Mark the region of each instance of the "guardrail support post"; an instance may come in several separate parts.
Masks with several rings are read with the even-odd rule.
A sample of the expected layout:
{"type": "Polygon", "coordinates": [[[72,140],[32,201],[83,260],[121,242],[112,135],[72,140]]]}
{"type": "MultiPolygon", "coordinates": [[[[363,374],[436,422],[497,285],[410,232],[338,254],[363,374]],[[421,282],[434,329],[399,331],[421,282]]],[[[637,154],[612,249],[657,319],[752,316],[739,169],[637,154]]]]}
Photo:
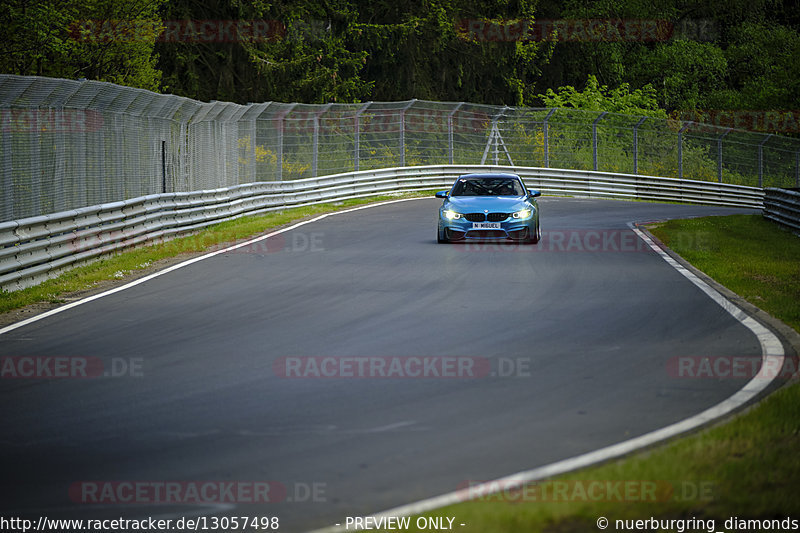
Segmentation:
{"type": "Polygon", "coordinates": [[[633,173],[638,175],[638,128],[646,121],[648,117],[642,117],[638,122],[633,128],[633,173]]]}
{"type": "Polygon", "coordinates": [[[544,158],[544,167],[549,169],[549,124],[548,122],[550,118],[556,110],[558,108],[551,108],[545,118],[543,122],[543,136],[544,158]]]}
{"type": "Polygon", "coordinates": [[[800,151],[795,152],[795,186],[800,189],[800,151]]]}
{"type": "Polygon", "coordinates": [[[598,152],[597,129],[597,123],[608,113],[604,111],[597,117],[593,123],[592,128],[593,157],[593,170],[598,171],[598,152]]]}

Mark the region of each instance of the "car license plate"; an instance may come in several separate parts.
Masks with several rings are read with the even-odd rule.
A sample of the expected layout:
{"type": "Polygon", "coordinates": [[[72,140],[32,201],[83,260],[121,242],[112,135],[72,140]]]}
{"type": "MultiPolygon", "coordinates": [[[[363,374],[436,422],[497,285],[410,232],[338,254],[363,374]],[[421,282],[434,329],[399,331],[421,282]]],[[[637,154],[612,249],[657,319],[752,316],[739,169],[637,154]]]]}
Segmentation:
{"type": "Polygon", "coordinates": [[[501,229],[501,224],[493,222],[475,222],[472,226],[473,229],[501,229]]]}

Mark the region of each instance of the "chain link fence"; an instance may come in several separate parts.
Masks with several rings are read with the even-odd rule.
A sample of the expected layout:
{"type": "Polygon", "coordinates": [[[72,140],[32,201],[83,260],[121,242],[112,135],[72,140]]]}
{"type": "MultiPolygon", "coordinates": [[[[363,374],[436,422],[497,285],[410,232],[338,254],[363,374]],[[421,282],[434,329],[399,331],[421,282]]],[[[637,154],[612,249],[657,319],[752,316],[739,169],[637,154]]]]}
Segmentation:
{"type": "Polygon", "coordinates": [[[310,105],[271,102],[245,105],[216,102],[207,103],[100,82],[0,75],[0,121],[2,140],[0,151],[0,222],[35,216],[159,193],[211,189],[261,181],[281,181],[389,167],[449,164],[492,164],[589,170],[680,178],[765,187],[800,187],[800,139],[749,132],[699,123],[564,109],[544,109],[421,101],[310,105]]]}

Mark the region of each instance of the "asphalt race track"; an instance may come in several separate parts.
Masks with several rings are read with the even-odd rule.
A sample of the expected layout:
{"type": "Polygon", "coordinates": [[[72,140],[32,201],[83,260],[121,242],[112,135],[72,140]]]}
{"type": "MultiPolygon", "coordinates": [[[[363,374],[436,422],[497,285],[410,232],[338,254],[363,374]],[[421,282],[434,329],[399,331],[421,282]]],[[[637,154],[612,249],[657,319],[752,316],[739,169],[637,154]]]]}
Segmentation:
{"type": "Polygon", "coordinates": [[[700,412],[733,394],[747,379],[686,379],[672,373],[675,357],[732,356],[760,359],[761,351],[755,336],[653,252],[627,226],[627,222],[749,212],[740,209],[601,200],[541,198],[543,239],[538,246],[436,244],[436,198],[394,203],[327,217],[252,246],[219,255],[1,335],[0,356],[18,363],[25,357],[71,357],[120,376],[83,379],[0,379],[2,414],[3,516],[94,517],[278,516],[281,531],[304,531],[455,490],[472,480],[488,480],[563,459],[640,435],[700,412]],[[146,495],[120,491],[120,487],[152,487],[161,482],[179,482],[182,491],[193,484],[238,482],[247,488],[269,486],[268,496],[250,504],[245,493],[204,506],[187,497],[159,505],[146,495]],[[400,365],[402,375],[381,378],[383,372],[400,365]],[[329,357],[343,358],[350,366],[333,366],[329,357]]]}

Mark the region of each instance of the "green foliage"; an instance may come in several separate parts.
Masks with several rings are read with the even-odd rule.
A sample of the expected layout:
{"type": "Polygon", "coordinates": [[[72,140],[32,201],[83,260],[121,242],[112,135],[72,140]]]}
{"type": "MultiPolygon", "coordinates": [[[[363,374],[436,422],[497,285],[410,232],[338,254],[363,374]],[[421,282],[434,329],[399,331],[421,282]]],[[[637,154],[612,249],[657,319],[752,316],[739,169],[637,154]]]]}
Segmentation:
{"type": "Polygon", "coordinates": [[[0,21],[5,31],[0,43],[0,72],[102,80],[177,94],[205,101],[335,103],[419,99],[527,106],[556,106],[663,117],[662,108],[668,112],[716,109],[793,110],[800,105],[800,18],[791,0],[733,0],[722,3],[687,3],[674,0],[634,0],[622,3],[615,0],[515,0],[415,0],[410,3],[367,0],[252,0],[131,0],[0,0],[0,21]],[[670,30],[656,38],[591,39],[529,40],[464,31],[464,23],[478,20],[504,27],[515,21],[594,19],[657,24],[670,30]],[[272,25],[268,39],[185,39],[156,41],[160,30],[171,21],[268,21],[272,25]],[[140,28],[132,35],[116,28],[112,21],[122,21],[140,28]]]}
{"type": "Polygon", "coordinates": [[[667,118],[666,112],[658,107],[654,88],[650,85],[631,91],[629,84],[625,83],[614,89],[609,89],[606,85],[600,86],[595,75],[589,75],[584,90],[580,92],[571,86],[560,87],[557,92],[549,88],[545,94],[536,95],[544,102],[544,107],[572,108],[590,111],[603,111],[615,113],[646,116],[656,118],[667,118]]]}
{"type": "Polygon", "coordinates": [[[0,43],[0,72],[24,75],[36,75],[74,79],[84,78],[115,83],[158,91],[161,73],[156,67],[157,57],[153,54],[154,45],[160,26],[158,10],[163,0],[47,0],[36,2],[21,0],[0,0],[0,23],[5,31],[0,43]],[[119,27],[120,20],[130,25],[119,27]]]}
{"type": "Polygon", "coordinates": [[[725,51],[725,57],[729,66],[728,70],[729,86],[719,89],[709,97],[712,106],[725,109],[797,109],[800,99],[800,32],[787,26],[746,22],[733,28],[731,32],[731,44],[725,51]]]}
{"type": "Polygon", "coordinates": [[[594,75],[604,84],[619,86],[626,82],[636,89],[650,84],[655,87],[659,106],[669,111],[713,109],[797,109],[800,92],[799,58],[800,26],[796,3],[789,0],[733,0],[724,2],[686,3],[669,0],[618,2],[614,0],[598,0],[591,2],[568,0],[562,4],[551,6],[553,18],[600,18],[659,21],[671,28],[671,33],[652,41],[632,39],[592,42],[560,42],[537,84],[544,89],[557,86],[582,84],[587,73],[594,75]]]}
{"type": "Polygon", "coordinates": [[[668,109],[679,109],[683,110],[702,109],[706,104],[708,93],[722,89],[727,72],[727,61],[722,50],[715,44],[680,39],[656,45],[653,49],[639,52],[640,58],[630,70],[631,78],[639,81],[647,80],[658,89],[657,94],[660,105],[668,109]]]}

